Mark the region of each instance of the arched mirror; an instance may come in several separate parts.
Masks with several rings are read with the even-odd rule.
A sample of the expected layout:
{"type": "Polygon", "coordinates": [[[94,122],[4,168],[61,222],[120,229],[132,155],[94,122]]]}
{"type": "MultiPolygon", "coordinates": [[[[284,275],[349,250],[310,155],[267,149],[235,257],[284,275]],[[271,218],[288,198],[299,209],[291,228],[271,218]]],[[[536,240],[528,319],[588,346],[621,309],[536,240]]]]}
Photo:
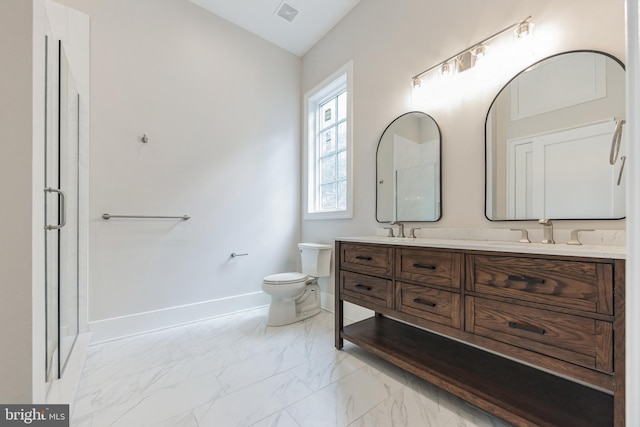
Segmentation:
{"type": "Polygon", "coordinates": [[[441,216],[441,145],[440,130],[433,118],[423,112],[410,112],[402,115],[389,124],[380,138],[377,150],[376,185],[376,218],[378,222],[403,221],[417,222],[438,221],[441,216]]]}
{"type": "Polygon", "coordinates": [[[522,71],[501,90],[493,102],[487,115],[485,131],[486,153],[486,191],[485,214],[489,220],[581,219],[619,219],[625,217],[624,140],[623,126],[625,115],[625,71],[621,62],[608,54],[591,51],[575,51],[556,55],[543,60],[522,71]]]}

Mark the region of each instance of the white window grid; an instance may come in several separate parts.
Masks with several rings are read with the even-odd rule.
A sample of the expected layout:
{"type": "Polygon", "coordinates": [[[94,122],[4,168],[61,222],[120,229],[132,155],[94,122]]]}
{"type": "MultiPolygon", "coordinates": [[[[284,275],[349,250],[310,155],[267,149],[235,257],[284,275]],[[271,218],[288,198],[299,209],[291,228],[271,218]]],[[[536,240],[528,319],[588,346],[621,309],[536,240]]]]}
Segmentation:
{"type": "Polygon", "coordinates": [[[315,179],[316,187],[314,204],[316,212],[329,212],[346,210],[347,172],[347,141],[339,145],[340,128],[344,127],[344,138],[347,138],[346,128],[347,124],[348,107],[346,103],[342,107],[338,101],[341,96],[346,96],[347,88],[342,88],[337,92],[333,93],[317,105],[316,118],[317,129],[315,135],[315,179]],[[322,189],[326,186],[333,186],[335,203],[330,206],[324,204],[322,198],[322,189]],[[333,179],[328,179],[323,176],[322,164],[332,158],[333,179]],[[322,115],[327,111],[331,111],[336,120],[330,120],[329,124],[325,126],[320,125],[326,121],[322,115]],[[326,135],[331,135],[333,149],[323,151],[326,135]],[[340,184],[344,184],[343,190],[345,202],[340,204],[339,190],[340,184]],[[340,173],[340,154],[344,154],[344,174],[340,173]],[[323,107],[331,103],[336,107],[326,111],[323,107]],[[344,113],[341,108],[345,109],[344,113]]]}

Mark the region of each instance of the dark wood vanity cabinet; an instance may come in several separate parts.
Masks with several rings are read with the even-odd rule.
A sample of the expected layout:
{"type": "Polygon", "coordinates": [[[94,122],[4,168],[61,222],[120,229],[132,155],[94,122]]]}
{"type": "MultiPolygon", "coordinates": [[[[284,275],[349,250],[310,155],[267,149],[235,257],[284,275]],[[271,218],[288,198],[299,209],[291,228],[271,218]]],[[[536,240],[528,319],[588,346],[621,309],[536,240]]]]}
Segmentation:
{"type": "Polygon", "coordinates": [[[461,281],[461,254],[446,251],[399,248],[395,250],[395,307],[398,312],[441,325],[458,329],[462,328],[461,281]]]}
{"type": "Polygon", "coordinates": [[[360,305],[377,309],[382,307],[392,309],[394,305],[394,295],[392,278],[393,270],[393,247],[380,248],[373,246],[354,244],[343,244],[340,250],[340,265],[344,266],[340,270],[339,282],[340,293],[355,303],[360,305]]]}
{"type": "Polygon", "coordinates": [[[615,260],[601,260],[552,258],[536,255],[487,255],[467,254],[465,313],[465,330],[477,337],[483,337],[492,341],[477,340],[490,348],[507,353],[531,363],[609,390],[614,390],[613,364],[614,350],[613,324],[614,320],[613,291],[615,260]]]}
{"type": "Polygon", "coordinates": [[[346,270],[354,271],[375,276],[387,278],[391,278],[393,273],[393,257],[394,249],[390,247],[381,247],[366,245],[344,243],[339,250],[341,266],[346,270]]]}
{"type": "Polygon", "coordinates": [[[595,258],[479,251],[336,241],[336,347],[340,348],[346,339],[495,415],[516,425],[529,426],[624,426],[624,260],[595,258]],[[343,322],[343,301],[374,310],[377,316],[346,326],[343,322]]]}

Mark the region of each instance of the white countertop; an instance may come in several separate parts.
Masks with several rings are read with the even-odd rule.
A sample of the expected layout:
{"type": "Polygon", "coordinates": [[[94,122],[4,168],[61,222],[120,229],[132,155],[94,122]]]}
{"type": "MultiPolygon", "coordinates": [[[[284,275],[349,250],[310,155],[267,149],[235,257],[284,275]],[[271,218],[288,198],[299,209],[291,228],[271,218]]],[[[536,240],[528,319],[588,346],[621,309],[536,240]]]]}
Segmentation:
{"type": "Polygon", "coordinates": [[[457,249],[536,254],[588,257],[596,258],[626,259],[626,246],[602,245],[569,245],[562,243],[557,244],[523,243],[508,241],[475,240],[418,238],[405,238],[374,236],[366,236],[364,237],[339,237],[334,240],[339,241],[382,244],[408,246],[427,247],[457,249]]]}

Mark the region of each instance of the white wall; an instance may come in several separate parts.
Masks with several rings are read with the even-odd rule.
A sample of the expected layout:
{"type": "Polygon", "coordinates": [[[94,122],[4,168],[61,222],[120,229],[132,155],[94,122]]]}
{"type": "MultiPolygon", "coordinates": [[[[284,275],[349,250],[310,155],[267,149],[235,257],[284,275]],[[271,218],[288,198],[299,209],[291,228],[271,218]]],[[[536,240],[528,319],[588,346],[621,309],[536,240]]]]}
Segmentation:
{"type": "Polygon", "coordinates": [[[46,371],[46,362],[42,357],[46,351],[45,291],[43,286],[45,273],[44,256],[45,239],[44,220],[44,199],[43,195],[44,173],[44,162],[45,118],[43,106],[45,102],[45,62],[43,54],[45,50],[45,9],[43,0],[33,0],[32,83],[33,87],[32,100],[32,127],[33,131],[31,169],[32,183],[32,208],[31,257],[32,261],[31,286],[32,291],[31,300],[31,339],[32,343],[31,362],[32,383],[31,402],[41,402],[45,401],[46,387],[45,381],[46,371]]]}
{"type": "Polygon", "coordinates": [[[32,121],[32,7],[31,2],[14,0],[0,3],[0,26],[2,33],[0,40],[0,52],[11,55],[12,61],[4,61],[6,67],[1,74],[0,91],[3,95],[0,104],[0,129],[2,141],[0,159],[0,197],[12,203],[0,203],[0,222],[13,225],[2,230],[2,252],[0,256],[0,325],[3,343],[11,343],[17,349],[15,353],[2,353],[0,376],[8,380],[0,382],[0,395],[3,401],[12,402],[29,401],[31,397],[31,384],[29,380],[32,376],[30,359],[24,360],[24,355],[31,355],[31,275],[32,261],[31,222],[32,202],[31,197],[32,121]]]}
{"type": "Polygon", "coordinates": [[[628,182],[633,184],[627,187],[627,204],[629,223],[627,245],[626,299],[625,304],[629,308],[626,313],[626,361],[626,393],[627,409],[626,426],[635,426],[640,425],[640,406],[636,404],[640,399],[640,366],[637,362],[640,358],[640,311],[635,309],[640,303],[640,290],[638,283],[640,276],[640,263],[637,261],[640,257],[640,198],[637,185],[640,180],[640,132],[638,116],[640,112],[640,41],[639,8],[640,2],[636,0],[627,0],[627,41],[628,65],[627,83],[628,87],[627,106],[627,132],[629,144],[628,159],[628,182]]]}
{"type": "MultiPolygon", "coordinates": [[[[483,1],[453,0],[436,4],[420,0],[392,2],[372,0],[361,2],[313,48],[303,57],[302,74],[302,93],[307,91],[348,60],[353,60],[354,70],[354,215],[352,220],[302,221],[302,240],[330,243],[335,236],[371,235],[379,225],[375,220],[375,157],[378,140],[385,127],[400,114],[413,110],[422,110],[434,118],[442,131],[442,184],[443,217],[438,223],[421,223],[422,227],[443,228],[511,228],[513,222],[489,222],[484,215],[484,123],[487,111],[494,97],[512,75],[504,75],[488,84],[480,85],[473,80],[464,82],[464,90],[450,93],[425,105],[411,105],[411,77],[500,30],[531,15],[535,24],[535,54],[539,58],[563,51],[578,49],[603,50],[625,61],[624,1],[568,0],[531,0],[514,2],[509,0],[489,0],[483,1]]],[[[625,221],[556,221],[556,229],[583,228],[610,229],[625,229],[625,221]]],[[[540,227],[534,222],[517,225],[535,229],[540,227]]],[[[324,291],[332,292],[330,284],[323,284],[324,291]]]]}
{"type": "Polygon", "coordinates": [[[44,396],[44,307],[42,253],[43,247],[42,182],[42,156],[43,118],[42,109],[43,101],[44,61],[39,59],[36,53],[42,53],[44,44],[43,10],[42,1],[7,0],[0,3],[0,51],[7,60],[3,62],[3,70],[0,74],[0,180],[0,222],[4,225],[0,234],[0,340],[4,349],[0,354],[0,400],[4,403],[23,403],[42,400],[44,396]]]}
{"type": "Polygon", "coordinates": [[[300,59],[185,0],[64,0],[67,5],[91,15],[91,114],[88,321],[96,341],[269,303],[260,287],[263,276],[296,268],[299,231],[299,151],[300,59]],[[189,221],[101,219],[101,214],[190,215],[189,221]],[[230,259],[231,252],[250,253],[245,257],[230,259]],[[144,133],[150,139],[146,145],[139,141],[144,133]]]}

